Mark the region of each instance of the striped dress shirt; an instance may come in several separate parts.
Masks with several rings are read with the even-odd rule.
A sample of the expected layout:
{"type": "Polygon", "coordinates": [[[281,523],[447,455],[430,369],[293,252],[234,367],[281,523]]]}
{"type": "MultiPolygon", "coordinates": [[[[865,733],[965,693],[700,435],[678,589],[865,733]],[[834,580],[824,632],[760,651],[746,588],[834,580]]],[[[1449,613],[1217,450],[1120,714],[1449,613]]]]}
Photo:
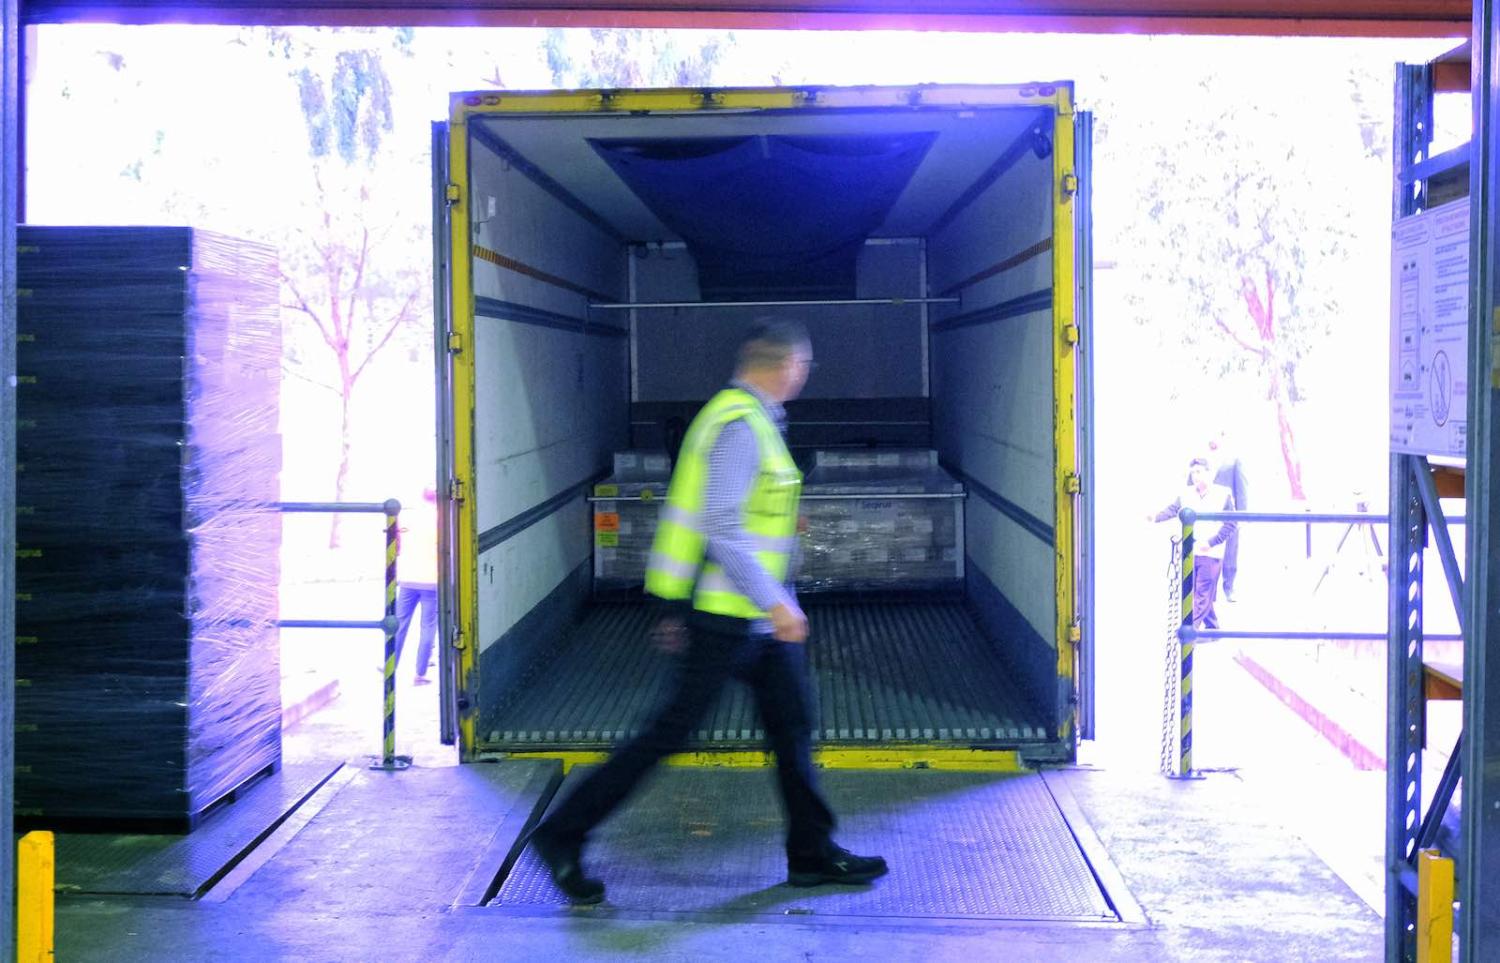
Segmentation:
{"type": "MultiPolygon", "coordinates": [[[[796,607],[796,599],[789,585],[793,571],[789,569],[787,585],[778,581],[761,565],[742,523],[743,506],[760,471],[761,457],[753,429],[742,418],[729,423],[721,432],[710,452],[704,514],[707,558],[720,565],[731,583],[760,609],[768,612],[780,603],[796,607]]],[[[748,392],[758,400],[779,431],[785,432],[785,412],[783,407],[746,383],[736,380],[731,386],[748,392]]],[[[753,633],[770,633],[772,624],[767,620],[758,620],[750,626],[753,633]]]]}

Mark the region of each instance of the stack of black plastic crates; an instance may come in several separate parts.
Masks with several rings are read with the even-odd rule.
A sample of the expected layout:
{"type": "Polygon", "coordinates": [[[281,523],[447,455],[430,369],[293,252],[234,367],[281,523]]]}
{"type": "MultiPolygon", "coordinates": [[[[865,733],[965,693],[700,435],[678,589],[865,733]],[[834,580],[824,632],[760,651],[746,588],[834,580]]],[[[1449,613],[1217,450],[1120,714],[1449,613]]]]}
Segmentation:
{"type": "Polygon", "coordinates": [[[280,522],[276,509],[281,453],[278,431],[280,335],[277,258],[272,248],[183,228],[22,228],[18,238],[17,620],[16,801],[19,822],[50,827],[88,824],[184,830],[216,802],[280,763],[281,709],[277,628],[280,522]]]}

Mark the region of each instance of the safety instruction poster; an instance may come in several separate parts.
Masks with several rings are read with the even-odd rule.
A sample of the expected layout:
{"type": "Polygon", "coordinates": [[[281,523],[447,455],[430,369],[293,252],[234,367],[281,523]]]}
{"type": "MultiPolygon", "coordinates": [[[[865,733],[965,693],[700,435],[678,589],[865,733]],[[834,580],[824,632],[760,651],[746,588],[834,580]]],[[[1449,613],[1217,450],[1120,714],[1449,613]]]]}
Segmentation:
{"type": "Polygon", "coordinates": [[[1401,220],[1393,226],[1391,293],[1391,409],[1390,438],[1392,451],[1425,455],[1460,456],[1465,455],[1469,275],[1469,201],[1464,198],[1401,220]]]}

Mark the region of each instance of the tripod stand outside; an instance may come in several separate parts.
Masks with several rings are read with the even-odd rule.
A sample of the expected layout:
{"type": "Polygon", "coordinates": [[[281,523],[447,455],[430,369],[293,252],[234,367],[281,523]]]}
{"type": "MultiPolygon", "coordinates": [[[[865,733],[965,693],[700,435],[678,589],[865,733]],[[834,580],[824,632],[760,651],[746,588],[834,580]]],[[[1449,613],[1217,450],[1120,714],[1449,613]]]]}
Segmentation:
{"type": "MultiPolygon", "coordinates": [[[[1370,559],[1369,551],[1373,549],[1374,557],[1379,558],[1382,574],[1388,570],[1384,551],[1374,524],[1364,521],[1354,521],[1347,525],[1313,589],[1315,594],[1338,563],[1347,543],[1354,536],[1356,546],[1360,547],[1362,562],[1370,559]]],[[[1369,513],[1367,501],[1359,500],[1356,504],[1356,511],[1361,514],[1369,513]]],[[[1309,523],[1309,546],[1311,525],[1309,523]]],[[[1364,570],[1361,565],[1362,575],[1364,570]]]]}

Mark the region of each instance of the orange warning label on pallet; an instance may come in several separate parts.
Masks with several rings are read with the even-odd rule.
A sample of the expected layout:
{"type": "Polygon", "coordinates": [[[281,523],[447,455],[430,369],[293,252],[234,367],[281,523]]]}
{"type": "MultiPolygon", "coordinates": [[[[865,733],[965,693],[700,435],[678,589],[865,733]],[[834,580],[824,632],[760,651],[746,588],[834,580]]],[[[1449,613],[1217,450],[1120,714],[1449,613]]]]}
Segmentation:
{"type": "Polygon", "coordinates": [[[620,528],[620,515],[617,513],[596,513],[594,517],[595,523],[595,530],[599,532],[618,532],[620,528]]]}

